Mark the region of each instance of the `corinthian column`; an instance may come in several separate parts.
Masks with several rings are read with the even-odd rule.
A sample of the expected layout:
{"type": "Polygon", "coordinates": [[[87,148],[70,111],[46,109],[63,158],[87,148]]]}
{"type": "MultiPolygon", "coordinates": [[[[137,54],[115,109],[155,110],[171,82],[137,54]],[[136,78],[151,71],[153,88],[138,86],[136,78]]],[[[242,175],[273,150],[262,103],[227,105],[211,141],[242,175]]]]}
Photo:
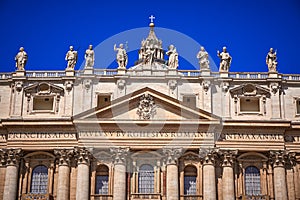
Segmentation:
{"type": "Polygon", "coordinates": [[[77,172],[77,179],[76,198],[78,200],[88,200],[89,198],[89,181],[90,177],[89,172],[90,161],[91,157],[92,157],[90,152],[85,148],[76,148],[75,151],[75,155],[78,163],[77,172]]]}
{"type": "Polygon", "coordinates": [[[199,153],[203,163],[203,199],[206,200],[216,200],[216,184],[215,179],[216,181],[215,174],[215,163],[216,151],[212,149],[205,150],[205,149],[200,148],[199,153]]]}
{"type": "Polygon", "coordinates": [[[114,163],[114,172],[113,191],[113,199],[116,200],[125,200],[126,198],[126,157],[129,150],[129,148],[124,148],[118,147],[120,148],[111,148],[110,150],[113,155],[114,163]]]}
{"type": "Polygon", "coordinates": [[[179,199],[178,174],[178,158],[179,158],[182,151],[182,149],[180,148],[164,148],[163,150],[163,154],[164,152],[166,159],[167,171],[166,184],[167,182],[166,189],[166,194],[167,200],[177,200],[179,199]]]}
{"type": "Polygon", "coordinates": [[[235,151],[222,151],[221,153],[222,159],[223,157],[222,164],[223,169],[222,182],[222,189],[223,199],[226,200],[233,200],[235,199],[234,184],[234,176],[233,167],[235,155],[238,153],[235,151]]]}
{"type": "Polygon", "coordinates": [[[58,150],[54,150],[54,152],[58,159],[58,175],[57,194],[57,200],[64,200],[69,199],[70,181],[70,165],[71,157],[73,156],[74,152],[74,150],[72,149],[56,149],[58,150]]]}
{"type": "Polygon", "coordinates": [[[16,200],[17,198],[18,178],[18,172],[19,164],[21,153],[21,149],[8,149],[4,151],[5,153],[4,157],[6,157],[6,170],[5,183],[4,188],[3,199],[8,200],[16,200]]]}
{"type": "Polygon", "coordinates": [[[271,151],[270,153],[270,157],[272,164],[273,162],[274,183],[275,199],[286,200],[288,199],[287,194],[287,186],[286,179],[285,166],[285,162],[287,158],[287,156],[286,152],[282,151],[271,151]]]}

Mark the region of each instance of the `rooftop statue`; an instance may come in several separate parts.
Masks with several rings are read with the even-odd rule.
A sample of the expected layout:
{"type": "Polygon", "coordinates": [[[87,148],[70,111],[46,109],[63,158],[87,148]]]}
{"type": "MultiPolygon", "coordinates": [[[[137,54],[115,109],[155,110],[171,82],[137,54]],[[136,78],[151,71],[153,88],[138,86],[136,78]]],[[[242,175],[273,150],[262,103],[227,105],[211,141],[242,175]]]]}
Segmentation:
{"type": "Polygon", "coordinates": [[[74,69],[75,66],[77,61],[78,56],[77,51],[74,50],[73,46],[71,46],[70,45],[69,50],[66,55],[65,59],[67,62],[67,69],[74,69]]]}
{"type": "Polygon", "coordinates": [[[174,45],[170,45],[167,52],[166,53],[169,57],[168,61],[168,65],[170,69],[177,69],[178,65],[178,54],[174,45]]]}
{"type": "Polygon", "coordinates": [[[217,50],[217,55],[220,59],[220,66],[219,71],[222,72],[228,72],[229,70],[229,68],[231,64],[232,58],[228,52],[227,53],[227,48],[225,47],[223,47],[223,51],[221,53],[218,51],[217,50]]]}
{"type": "Polygon", "coordinates": [[[209,66],[208,54],[206,50],[205,50],[203,46],[201,48],[200,46],[200,51],[198,52],[197,57],[199,59],[200,69],[207,69],[211,68],[209,66]]]}
{"type": "Polygon", "coordinates": [[[150,66],[153,62],[154,58],[154,53],[155,51],[153,43],[152,45],[147,44],[144,46],[145,50],[142,55],[144,65],[145,64],[150,64],[150,66]]]}
{"type": "Polygon", "coordinates": [[[27,64],[28,56],[26,52],[25,52],[23,47],[20,47],[19,51],[15,57],[16,65],[17,70],[22,70],[22,72],[25,68],[26,62],[27,64]]]}
{"type": "Polygon", "coordinates": [[[92,68],[94,65],[95,58],[94,57],[94,53],[93,46],[91,45],[89,45],[88,49],[86,51],[84,56],[85,60],[85,68],[92,68]]]}
{"type": "Polygon", "coordinates": [[[116,47],[116,43],[114,46],[114,51],[118,52],[117,53],[116,57],[118,64],[119,67],[117,68],[121,68],[126,69],[127,64],[128,62],[128,58],[126,50],[124,49],[124,45],[121,43],[119,46],[119,48],[116,47]]]}
{"type": "Polygon", "coordinates": [[[267,55],[266,58],[266,63],[268,67],[269,72],[276,72],[277,70],[277,54],[276,50],[274,53],[273,48],[270,48],[270,50],[267,55]]]}

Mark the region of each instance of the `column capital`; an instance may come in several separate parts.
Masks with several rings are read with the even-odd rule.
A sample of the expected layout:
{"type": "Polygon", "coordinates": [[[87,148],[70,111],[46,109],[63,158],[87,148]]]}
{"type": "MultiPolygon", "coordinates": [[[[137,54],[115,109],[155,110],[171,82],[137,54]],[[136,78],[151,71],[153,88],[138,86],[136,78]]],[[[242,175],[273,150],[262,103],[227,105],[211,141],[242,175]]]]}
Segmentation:
{"type": "Polygon", "coordinates": [[[167,166],[168,165],[175,164],[176,166],[179,157],[180,157],[182,150],[182,148],[165,148],[164,147],[163,152],[165,156],[167,166]]]}
{"type": "Polygon", "coordinates": [[[236,156],[238,152],[237,150],[222,150],[220,151],[219,152],[220,157],[221,155],[222,165],[224,167],[233,167],[233,164],[236,156]]]}
{"type": "Polygon", "coordinates": [[[61,165],[65,165],[69,166],[71,161],[72,156],[73,158],[74,153],[74,149],[54,149],[54,153],[58,159],[58,163],[61,167],[61,165]]]}
{"type": "Polygon", "coordinates": [[[203,163],[203,165],[214,165],[215,163],[215,158],[217,157],[218,149],[213,149],[207,148],[209,149],[204,148],[200,148],[199,151],[199,156],[200,158],[203,163]]]}
{"type": "Polygon", "coordinates": [[[273,165],[273,167],[284,167],[287,161],[289,156],[288,155],[288,151],[283,150],[279,150],[277,151],[270,151],[270,158],[269,156],[270,161],[273,165]]]}
{"type": "Polygon", "coordinates": [[[0,167],[3,166],[7,165],[6,164],[6,159],[7,157],[5,149],[0,149],[0,167]]]}
{"type": "Polygon", "coordinates": [[[114,161],[114,164],[126,164],[126,158],[128,154],[129,150],[129,148],[127,147],[113,147],[111,148],[110,149],[111,154],[112,152],[112,157],[114,161]]]}
{"type": "Polygon", "coordinates": [[[22,151],[19,147],[18,149],[5,149],[6,165],[18,165],[23,152],[22,151]]]}
{"type": "Polygon", "coordinates": [[[84,147],[76,147],[74,150],[74,154],[76,161],[77,159],[78,164],[84,164],[89,165],[92,157],[92,155],[89,150],[84,147]]]}

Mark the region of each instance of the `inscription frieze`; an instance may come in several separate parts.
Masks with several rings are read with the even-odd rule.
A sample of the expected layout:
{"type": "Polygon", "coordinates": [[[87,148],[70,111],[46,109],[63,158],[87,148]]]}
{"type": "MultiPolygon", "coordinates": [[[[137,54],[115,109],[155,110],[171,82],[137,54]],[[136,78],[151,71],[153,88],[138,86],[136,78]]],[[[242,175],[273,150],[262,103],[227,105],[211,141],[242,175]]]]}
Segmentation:
{"type": "Polygon", "coordinates": [[[120,131],[81,131],[83,132],[79,132],[79,138],[95,138],[99,137],[118,138],[190,138],[209,139],[213,139],[214,137],[214,133],[208,132],[154,132],[140,132],[120,131]]]}
{"type": "Polygon", "coordinates": [[[284,136],[279,134],[261,133],[224,133],[226,134],[222,134],[221,138],[226,141],[239,140],[256,141],[263,141],[261,140],[270,141],[284,141],[284,136]]]}
{"type": "Polygon", "coordinates": [[[57,133],[49,132],[23,132],[21,133],[15,132],[8,134],[8,140],[16,140],[14,139],[23,140],[28,140],[32,139],[36,140],[51,139],[76,139],[76,133],[66,132],[55,132],[57,133]]]}

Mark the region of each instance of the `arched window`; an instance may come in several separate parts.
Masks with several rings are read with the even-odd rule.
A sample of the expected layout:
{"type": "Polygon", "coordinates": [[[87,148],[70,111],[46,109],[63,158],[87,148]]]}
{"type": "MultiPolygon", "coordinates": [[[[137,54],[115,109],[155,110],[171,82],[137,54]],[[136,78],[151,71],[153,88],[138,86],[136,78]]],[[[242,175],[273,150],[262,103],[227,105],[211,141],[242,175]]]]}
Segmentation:
{"type": "Polygon", "coordinates": [[[109,171],[108,167],[104,165],[101,165],[97,168],[96,177],[95,194],[108,194],[109,190],[109,171]]]}
{"type": "Polygon", "coordinates": [[[186,166],[184,170],[184,194],[187,195],[196,195],[196,186],[197,172],[197,168],[193,166],[186,166]]]}
{"type": "Polygon", "coordinates": [[[48,169],[46,166],[42,165],[39,165],[35,167],[32,172],[31,187],[31,193],[36,194],[46,194],[48,190],[48,169]]]}
{"type": "Polygon", "coordinates": [[[246,195],[260,195],[261,191],[260,188],[260,174],[259,169],[253,166],[250,166],[245,169],[245,181],[246,195]]]}
{"type": "Polygon", "coordinates": [[[145,164],[141,166],[140,165],[138,176],[138,189],[139,193],[154,193],[154,170],[153,166],[145,164]]]}

